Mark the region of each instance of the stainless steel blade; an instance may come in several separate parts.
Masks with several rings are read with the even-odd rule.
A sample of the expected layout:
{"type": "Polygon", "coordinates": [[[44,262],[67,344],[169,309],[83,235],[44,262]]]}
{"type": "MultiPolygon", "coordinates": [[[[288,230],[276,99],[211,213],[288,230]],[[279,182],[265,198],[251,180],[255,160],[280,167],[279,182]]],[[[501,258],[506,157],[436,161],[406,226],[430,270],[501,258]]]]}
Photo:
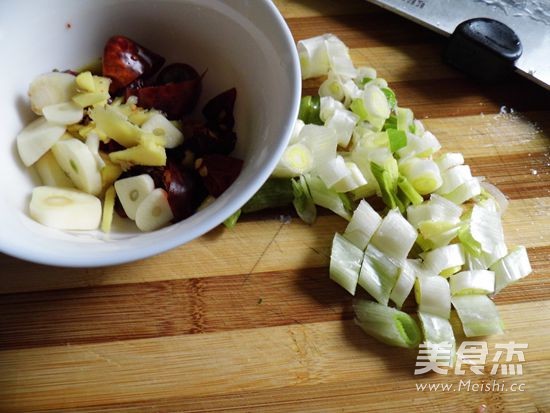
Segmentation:
{"type": "Polygon", "coordinates": [[[451,34],[459,24],[466,20],[479,17],[486,17],[498,20],[513,29],[519,37],[523,46],[523,54],[515,63],[516,71],[522,75],[550,90],[550,0],[367,0],[373,3],[407,18],[439,33],[447,36],[451,34]]]}

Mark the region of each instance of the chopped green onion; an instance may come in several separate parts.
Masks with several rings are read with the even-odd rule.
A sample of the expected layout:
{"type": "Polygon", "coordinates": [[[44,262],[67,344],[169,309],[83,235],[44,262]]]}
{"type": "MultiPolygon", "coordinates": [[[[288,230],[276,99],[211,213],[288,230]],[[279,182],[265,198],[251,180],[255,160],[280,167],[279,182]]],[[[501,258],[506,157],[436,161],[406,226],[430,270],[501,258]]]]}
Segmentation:
{"type": "Polygon", "coordinates": [[[409,131],[410,127],[413,122],[414,116],[413,111],[407,108],[397,108],[396,111],[397,125],[397,129],[400,130],[405,131],[409,131]]]}
{"type": "Polygon", "coordinates": [[[417,232],[403,216],[395,209],[389,211],[382,221],[378,229],[372,237],[370,242],[387,256],[392,259],[397,263],[401,263],[405,260],[415,241],[417,236],[417,232]]]}
{"type": "Polygon", "coordinates": [[[457,312],[462,324],[466,337],[473,337],[490,335],[503,333],[503,324],[493,301],[485,295],[461,295],[452,297],[452,303],[457,312]]]}
{"type": "Polygon", "coordinates": [[[529,275],[532,271],[526,248],[523,246],[519,246],[514,249],[508,254],[495,263],[490,266],[490,269],[495,272],[495,293],[497,293],[505,287],[516,281],[529,275]]]}
{"type": "Polygon", "coordinates": [[[348,107],[354,99],[360,98],[362,95],[362,91],[353,80],[349,79],[343,83],[344,99],[344,104],[347,108],[348,107]]]}
{"type": "Polygon", "coordinates": [[[385,306],[371,301],[355,299],[353,305],[356,316],[355,322],[363,329],[365,333],[384,343],[393,346],[408,348],[413,348],[417,347],[421,339],[421,332],[415,320],[408,314],[390,307],[385,306]]]}
{"type": "Polygon", "coordinates": [[[331,97],[338,101],[342,101],[345,96],[342,83],[337,77],[333,76],[329,75],[325,81],[320,85],[318,93],[321,98],[326,97],[331,97]]]}
{"type": "Polygon", "coordinates": [[[415,295],[418,306],[419,312],[432,314],[446,319],[450,319],[451,297],[449,283],[445,278],[436,275],[432,276],[418,276],[415,283],[415,295]]]}
{"type": "Polygon", "coordinates": [[[422,195],[430,194],[439,188],[442,184],[442,178],[439,169],[435,163],[428,159],[423,159],[415,157],[410,157],[400,162],[399,166],[399,170],[409,181],[418,193],[422,195]]]}
{"type": "Polygon", "coordinates": [[[418,225],[418,229],[425,240],[430,241],[432,245],[432,249],[442,247],[448,245],[457,235],[459,233],[460,225],[444,221],[423,221],[418,225]]]}
{"type": "Polygon", "coordinates": [[[369,67],[364,66],[362,67],[357,68],[357,71],[355,79],[358,85],[359,86],[363,86],[367,83],[377,78],[377,72],[375,68],[369,67]]]}
{"type": "Polygon", "coordinates": [[[325,35],[325,41],[329,63],[331,71],[338,76],[345,78],[354,78],[357,73],[349,53],[349,49],[336,35],[325,35]]]}
{"type": "Polygon", "coordinates": [[[341,286],[354,296],[356,288],[363,258],[363,251],[358,248],[339,234],[336,233],[333,239],[331,254],[329,274],[330,272],[330,278],[341,286]]]}
{"type": "Polygon", "coordinates": [[[467,165],[459,165],[446,170],[441,173],[442,185],[438,188],[437,193],[441,195],[449,194],[463,184],[473,178],[472,177],[470,167],[467,165]]]}
{"type": "Polygon", "coordinates": [[[390,298],[396,305],[400,309],[406,299],[410,294],[414,286],[415,280],[416,279],[415,272],[415,267],[411,264],[409,260],[405,260],[401,265],[397,281],[390,294],[390,298]]]}
{"type": "Polygon", "coordinates": [[[472,178],[461,185],[453,191],[449,193],[444,195],[444,197],[458,205],[459,205],[474,197],[479,195],[481,191],[480,183],[478,179],[472,178]]]}
{"type": "Polygon", "coordinates": [[[448,319],[436,315],[420,312],[418,314],[420,320],[425,342],[425,343],[430,350],[429,354],[437,357],[437,360],[433,359],[429,361],[436,362],[440,365],[453,366],[456,354],[456,343],[452,327],[448,319]],[[448,358],[441,359],[442,357],[448,355],[448,358]]]}
{"type": "Polygon", "coordinates": [[[226,228],[231,229],[235,227],[240,216],[242,211],[239,209],[224,221],[223,223],[226,228]]]}
{"type": "Polygon", "coordinates": [[[314,160],[313,155],[308,146],[301,143],[295,143],[287,147],[272,174],[272,176],[279,178],[290,178],[299,176],[312,170],[314,166],[314,160]]]}
{"type": "Polygon", "coordinates": [[[298,116],[298,119],[302,120],[306,124],[311,124],[322,125],[323,123],[320,118],[320,96],[305,96],[301,98],[298,116]]]}
{"type": "Polygon", "coordinates": [[[472,270],[470,271],[463,271],[453,275],[449,279],[452,296],[470,294],[493,294],[495,287],[495,274],[493,271],[481,270],[472,270]]]}
{"type": "Polygon", "coordinates": [[[381,88],[382,93],[383,92],[387,99],[391,109],[394,109],[397,105],[397,101],[395,93],[391,89],[387,87],[385,87],[381,88]]]}
{"type": "Polygon", "coordinates": [[[394,129],[386,129],[387,134],[389,139],[390,149],[392,153],[394,153],[407,145],[407,136],[405,132],[400,130],[394,129]]]}
{"type": "Polygon", "coordinates": [[[372,237],[382,222],[382,219],[378,213],[365,200],[361,200],[358,206],[355,210],[351,219],[343,235],[347,239],[363,251],[366,248],[372,237]]]}
{"type": "Polygon", "coordinates": [[[328,188],[319,177],[307,174],[305,178],[313,200],[316,205],[329,209],[338,215],[349,221],[351,219],[351,215],[349,201],[345,195],[346,194],[340,194],[328,188]]]}
{"type": "Polygon", "coordinates": [[[350,110],[358,116],[359,116],[360,120],[363,121],[367,120],[368,116],[368,115],[365,104],[363,98],[356,98],[351,102],[350,106],[350,110]]]}
{"type": "Polygon", "coordinates": [[[420,205],[424,201],[423,197],[419,194],[406,177],[400,175],[397,180],[397,184],[399,188],[410,202],[414,205],[420,205]]]}
{"type": "Polygon", "coordinates": [[[481,207],[478,205],[474,205],[471,215],[470,222],[470,232],[473,239],[478,242],[482,250],[488,253],[492,253],[497,245],[504,243],[504,236],[501,218],[499,213],[486,208],[481,207]]]}
{"type": "Polygon", "coordinates": [[[434,160],[442,172],[443,172],[456,166],[464,164],[464,156],[460,153],[445,153],[434,160]]]}
{"type": "MultiPolygon", "coordinates": [[[[473,238],[470,231],[470,224],[468,219],[468,222],[461,226],[458,232],[458,237],[460,242],[463,246],[466,252],[471,256],[478,257],[481,255],[482,251],[480,243],[473,238]]],[[[484,267],[483,269],[488,268],[484,267]]]]}
{"type": "Polygon", "coordinates": [[[273,178],[269,178],[249,201],[241,208],[243,213],[251,213],[265,209],[281,207],[290,205],[294,198],[291,180],[287,179],[273,178]]]}
{"type": "Polygon", "coordinates": [[[297,143],[300,139],[300,134],[302,129],[305,125],[305,124],[302,120],[298,119],[296,119],[291,136],[289,141],[289,145],[292,144],[297,143]]]}
{"type": "Polygon", "coordinates": [[[330,64],[326,45],[325,41],[328,35],[322,35],[303,40],[297,41],[297,48],[300,60],[302,79],[305,79],[317,77],[327,74],[330,68],[330,64]]]}
{"type": "Polygon", "coordinates": [[[381,119],[386,120],[390,115],[391,109],[385,94],[383,92],[379,87],[369,85],[365,87],[363,95],[363,100],[367,114],[368,115],[367,119],[381,119]]]}
{"type": "Polygon", "coordinates": [[[396,284],[399,274],[399,267],[386,255],[371,243],[367,247],[364,256],[360,272],[358,283],[363,288],[377,301],[381,304],[387,305],[390,297],[391,292],[396,284]]]}
{"type": "Polygon", "coordinates": [[[337,100],[330,96],[323,96],[320,100],[320,119],[324,122],[331,118],[336,110],[344,110],[346,109],[343,103],[337,100]]]}
{"type": "Polygon", "coordinates": [[[382,167],[375,162],[371,162],[370,165],[371,171],[377,182],[381,192],[382,198],[384,202],[390,209],[394,209],[400,207],[400,202],[397,197],[397,182],[393,180],[389,170],[382,167]]]}
{"type": "Polygon", "coordinates": [[[342,147],[347,147],[351,139],[354,129],[356,125],[359,120],[359,116],[352,112],[348,110],[344,109],[335,109],[331,117],[326,121],[325,126],[334,130],[337,135],[338,140],[338,144],[342,147]]]}
{"type": "Polygon", "coordinates": [[[508,206],[509,202],[504,193],[495,186],[486,181],[481,182],[482,192],[488,196],[492,197],[498,206],[498,211],[502,216],[506,210],[508,206]]]}
{"type": "Polygon", "coordinates": [[[301,139],[301,143],[307,146],[312,154],[314,163],[314,169],[321,165],[323,165],[336,156],[337,144],[337,138],[335,132],[331,129],[324,126],[314,125],[305,125],[300,134],[301,139]]]}
{"type": "Polygon", "coordinates": [[[416,229],[423,221],[446,222],[454,224],[458,223],[462,214],[462,209],[461,207],[442,197],[435,194],[432,194],[429,201],[425,202],[420,205],[414,206],[409,206],[407,209],[407,219],[416,229]]]}
{"type": "Polygon", "coordinates": [[[382,128],[383,131],[390,129],[397,129],[397,118],[396,116],[392,114],[386,119],[384,124],[382,128]]]}
{"type": "Polygon", "coordinates": [[[465,258],[462,245],[458,244],[452,244],[434,249],[425,253],[423,257],[423,264],[425,269],[433,274],[439,274],[448,269],[454,269],[458,267],[458,271],[465,262],[465,258]]]}
{"type": "Polygon", "coordinates": [[[408,141],[406,146],[398,151],[397,155],[402,159],[413,157],[428,158],[434,153],[438,151],[441,147],[441,145],[437,139],[432,133],[425,131],[420,137],[411,133],[407,134],[408,141]]]}
{"type": "Polygon", "coordinates": [[[315,222],[317,215],[317,210],[310,193],[304,176],[300,176],[299,178],[292,179],[292,184],[294,196],[293,204],[298,215],[303,221],[309,224],[313,224],[315,222]]]}
{"type": "Polygon", "coordinates": [[[319,176],[323,181],[328,188],[332,188],[335,184],[351,174],[351,171],[347,167],[345,162],[342,156],[339,155],[324,164],[320,165],[317,170],[319,176]]]}
{"type": "Polygon", "coordinates": [[[331,187],[337,192],[348,192],[354,190],[367,184],[367,180],[366,179],[357,165],[354,162],[348,161],[345,164],[350,173],[344,177],[339,181],[331,187]]]}

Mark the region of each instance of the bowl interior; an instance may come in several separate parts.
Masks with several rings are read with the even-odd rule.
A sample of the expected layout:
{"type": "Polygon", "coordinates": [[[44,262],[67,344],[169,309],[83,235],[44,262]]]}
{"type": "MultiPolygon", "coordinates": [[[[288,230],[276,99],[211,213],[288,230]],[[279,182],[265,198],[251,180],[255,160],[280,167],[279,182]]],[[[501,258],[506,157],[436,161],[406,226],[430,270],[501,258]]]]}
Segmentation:
{"type": "Polygon", "coordinates": [[[1,175],[0,213],[3,227],[0,233],[0,247],[3,252],[36,262],[69,266],[97,266],[126,262],[152,255],[184,243],[204,233],[219,224],[252,196],[270,174],[287,142],[296,114],[300,94],[299,65],[291,36],[282,19],[270,1],[166,0],[102,0],[86,1],[54,0],[45,5],[42,1],[5,1],[0,6],[0,55],[11,57],[3,62],[0,80],[2,119],[0,129],[3,149],[0,153],[1,175]],[[30,219],[27,207],[32,189],[38,182],[35,175],[19,161],[15,144],[15,136],[33,117],[26,93],[29,84],[35,76],[53,69],[76,69],[101,56],[106,39],[116,34],[125,35],[165,57],[168,62],[187,62],[200,72],[207,71],[198,108],[208,99],[229,88],[237,87],[235,114],[238,143],[234,154],[246,162],[238,180],[213,204],[184,221],[151,233],[141,233],[132,225],[120,225],[108,236],[99,232],[64,232],[44,227],[30,219]]]}

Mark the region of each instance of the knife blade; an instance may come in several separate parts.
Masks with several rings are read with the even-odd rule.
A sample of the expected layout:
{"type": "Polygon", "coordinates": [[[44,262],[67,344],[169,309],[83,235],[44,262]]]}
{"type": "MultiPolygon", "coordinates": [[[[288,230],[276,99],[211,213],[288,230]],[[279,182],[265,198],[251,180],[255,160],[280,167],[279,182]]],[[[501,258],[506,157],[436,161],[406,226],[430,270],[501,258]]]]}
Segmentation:
{"type": "Polygon", "coordinates": [[[484,17],[493,19],[505,24],[515,32],[520,39],[523,49],[523,53],[515,63],[515,70],[521,75],[550,90],[550,1],[546,0],[367,0],[445,36],[450,36],[459,24],[469,19],[484,17]]]}

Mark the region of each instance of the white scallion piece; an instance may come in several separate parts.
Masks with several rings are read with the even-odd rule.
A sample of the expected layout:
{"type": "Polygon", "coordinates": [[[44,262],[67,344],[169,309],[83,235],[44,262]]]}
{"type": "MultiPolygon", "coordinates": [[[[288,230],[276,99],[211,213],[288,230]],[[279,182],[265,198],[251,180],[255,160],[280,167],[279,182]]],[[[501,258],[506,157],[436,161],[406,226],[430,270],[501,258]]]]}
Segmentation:
{"type": "Polygon", "coordinates": [[[377,70],[371,67],[363,66],[358,68],[357,67],[356,75],[356,79],[357,83],[361,86],[363,86],[370,81],[376,79],[377,77],[377,70]]]}
{"type": "Polygon", "coordinates": [[[438,166],[442,172],[459,165],[464,165],[464,156],[460,153],[454,153],[450,152],[440,155],[435,161],[438,166]]]}
{"type": "Polygon", "coordinates": [[[449,283],[445,278],[436,275],[432,276],[418,276],[415,283],[415,296],[418,306],[419,312],[433,314],[446,319],[450,319],[451,297],[449,283]]]}
{"type": "Polygon", "coordinates": [[[471,235],[480,245],[482,250],[488,253],[492,253],[497,245],[504,243],[504,234],[500,214],[496,211],[481,207],[478,205],[474,205],[471,215],[470,222],[470,231],[471,235]]]}
{"type": "Polygon", "coordinates": [[[307,79],[321,76],[327,74],[330,68],[330,64],[325,40],[327,35],[322,35],[306,39],[297,42],[297,48],[299,56],[302,76],[303,79],[307,79]]]}
{"type": "Polygon", "coordinates": [[[333,73],[343,78],[350,79],[356,76],[357,72],[350,56],[348,47],[337,36],[331,35],[326,35],[325,41],[330,68],[333,73]]]}
{"type": "Polygon", "coordinates": [[[423,259],[423,265],[426,270],[434,274],[441,274],[445,272],[445,270],[457,270],[453,272],[458,272],[465,263],[465,257],[462,245],[458,244],[451,244],[449,245],[434,249],[424,254],[423,259]]]}
{"type": "Polygon", "coordinates": [[[461,225],[443,221],[428,221],[423,221],[418,225],[418,229],[423,238],[431,243],[432,248],[439,248],[448,245],[457,235],[461,225]]]}
{"type": "Polygon", "coordinates": [[[421,340],[421,332],[415,320],[408,314],[390,307],[385,306],[368,300],[360,299],[355,299],[353,305],[356,317],[355,321],[357,325],[361,327],[365,333],[388,345],[407,348],[416,348],[421,340]]]}
{"type": "Polygon", "coordinates": [[[415,157],[411,157],[399,162],[399,170],[408,180],[419,194],[424,195],[432,193],[441,187],[443,181],[439,169],[433,160],[423,159],[415,157]]]}
{"type": "Polygon", "coordinates": [[[331,118],[336,110],[346,110],[344,104],[330,96],[322,96],[320,100],[320,119],[324,122],[331,118]]]}
{"type": "Polygon", "coordinates": [[[523,278],[530,274],[532,270],[525,246],[519,246],[514,249],[507,255],[490,266],[491,270],[495,272],[495,293],[497,293],[507,286],[522,278],[523,278]]]}
{"type": "Polygon", "coordinates": [[[289,143],[289,145],[296,143],[300,140],[300,133],[305,124],[301,119],[296,119],[291,135],[289,143]]]}
{"type": "Polygon", "coordinates": [[[494,292],[495,284],[495,274],[493,271],[483,270],[471,270],[469,271],[464,271],[451,275],[449,281],[452,296],[458,295],[475,294],[491,294],[494,292]]]}
{"type": "Polygon", "coordinates": [[[387,305],[390,297],[391,292],[395,285],[399,274],[399,267],[381,251],[371,244],[369,244],[366,249],[361,268],[358,283],[363,288],[377,301],[381,304],[387,305]]]}
{"type": "Polygon", "coordinates": [[[471,171],[469,165],[459,165],[443,171],[441,175],[443,183],[437,191],[438,194],[442,195],[449,194],[463,184],[472,179],[471,171]]]}
{"type": "Polygon", "coordinates": [[[409,132],[414,119],[414,115],[411,109],[398,107],[396,110],[397,125],[397,129],[404,131],[409,132]]]}
{"type": "Polygon", "coordinates": [[[318,93],[321,98],[326,97],[330,97],[338,101],[342,101],[345,97],[344,89],[342,81],[336,76],[330,72],[327,79],[321,83],[318,93]]]}
{"type": "Polygon", "coordinates": [[[363,251],[366,247],[383,220],[378,213],[373,209],[367,201],[361,200],[358,206],[355,210],[351,219],[343,235],[347,239],[363,251]]]}
{"type": "Polygon", "coordinates": [[[340,216],[349,221],[351,218],[351,214],[344,194],[340,194],[326,187],[326,186],[320,178],[316,176],[312,176],[308,174],[305,177],[312,198],[315,204],[328,209],[340,216]]]}
{"type": "Polygon", "coordinates": [[[363,90],[359,88],[355,82],[351,78],[343,83],[344,101],[343,101],[346,107],[350,106],[350,105],[353,100],[361,98],[363,93],[363,90]]]}
{"type": "Polygon", "coordinates": [[[400,214],[398,210],[390,210],[384,218],[380,226],[371,239],[372,244],[386,255],[397,262],[401,262],[405,260],[417,237],[417,232],[405,218],[400,214]]]}
{"type": "Polygon", "coordinates": [[[388,101],[386,97],[379,87],[367,85],[364,90],[363,96],[363,100],[367,113],[374,118],[379,118],[386,119],[390,116],[391,110],[388,101]]]}
{"type": "Polygon", "coordinates": [[[303,128],[300,134],[300,143],[301,143],[307,146],[312,154],[314,162],[314,169],[321,165],[325,165],[330,160],[336,156],[337,144],[337,138],[334,130],[323,126],[307,124],[303,128]]]}
{"type": "Polygon", "coordinates": [[[407,134],[407,145],[396,152],[400,158],[416,157],[427,158],[440,149],[441,145],[435,136],[426,130],[421,137],[406,130],[407,134]]]}
{"type": "Polygon", "coordinates": [[[410,294],[414,286],[415,280],[416,279],[415,270],[414,266],[408,260],[404,260],[402,264],[400,269],[398,278],[396,283],[390,294],[390,298],[396,305],[400,309],[406,299],[410,294]]]}
{"type": "Polygon", "coordinates": [[[329,274],[330,272],[330,278],[341,286],[351,294],[355,295],[356,288],[363,258],[363,251],[358,248],[341,235],[336,233],[333,239],[331,254],[329,274]]]}
{"type": "Polygon", "coordinates": [[[452,297],[452,303],[457,312],[462,324],[466,337],[473,337],[490,335],[503,333],[503,324],[498,313],[496,306],[492,300],[485,295],[463,295],[452,297]]]}
{"type": "Polygon", "coordinates": [[[418,315],[421,322],[421,325],[424,337],[424,341],[430,350],[430,354],[439,358],[437,360],[433,359],[429,361],[437,362],[441,365],[453,366],[456,354],[456,343],[452,327],[448,319],[427,313],[419,312],[418,315]],[[439,357],[448,355],[448,360],[446,357],[442,359],[439,357]]]}
{"type": "Polygon", "coordinates": [[[444,195],[444,197],[456,204],[459,205],[474,197],[479,195],[481,192],[481,188],[479,180],[476,178],[472,178],[461,185],[453,191],[449,193],[444,195]]]}
{"type": "Polygon", "coordinates": [[[502,216],[505,212],[509,204],[509,202],[507,198],[502,191],[500,191],[497,187],[486,181],[480,183],[483,190],[491,196],[497,204],[499,213],[502,216]]]}
{"type": "Polygon", "coordinates": [[[351,174],[351,171],[347,167],[345,162],[342,156],[339,155],[325,163],[318,166],[317,171],[319,176],[323,181],[328,188],[332,188],[335,184],[351,174]]]}
{"type": "Polygon", "coordinates": [[[334,130],[337,137],[338,145],[342,147],[347,147],[351,139],[354,129],[356,125],[359,120],[359,116],[352,112],[345,109],[335,109],[331,117],[326,121],[325,126],[334,130]]]}
{"type": "Polygon", "coordinates": [[[367,185],[368,182],[359,168],[355,163],[350,161],[346,161],[345,164],[350,172],[350,174],[346,176],[336,183],[332,188],[336,191],[342,193],[351,191],[363,186],[367,185]]]}
{"type": "Polygon", "coordinates": [[[432,193],[429,201],[428,201],[416,206],[412,205],[407,208],[407,220],[417,229],[421,223],[426,221],[441,222],[446,222],[456,224],[459,222],[463,211],[461,207],[444,198],[432,193]]]}
{"type": "Polygon", "coordinates": [[[314,160],[313,155],[308,147],[300,142],[287,147],[284,152],[272,175],[279,178],[290,178],[299,176],[312,170],[314,165],[314,160]]]}

